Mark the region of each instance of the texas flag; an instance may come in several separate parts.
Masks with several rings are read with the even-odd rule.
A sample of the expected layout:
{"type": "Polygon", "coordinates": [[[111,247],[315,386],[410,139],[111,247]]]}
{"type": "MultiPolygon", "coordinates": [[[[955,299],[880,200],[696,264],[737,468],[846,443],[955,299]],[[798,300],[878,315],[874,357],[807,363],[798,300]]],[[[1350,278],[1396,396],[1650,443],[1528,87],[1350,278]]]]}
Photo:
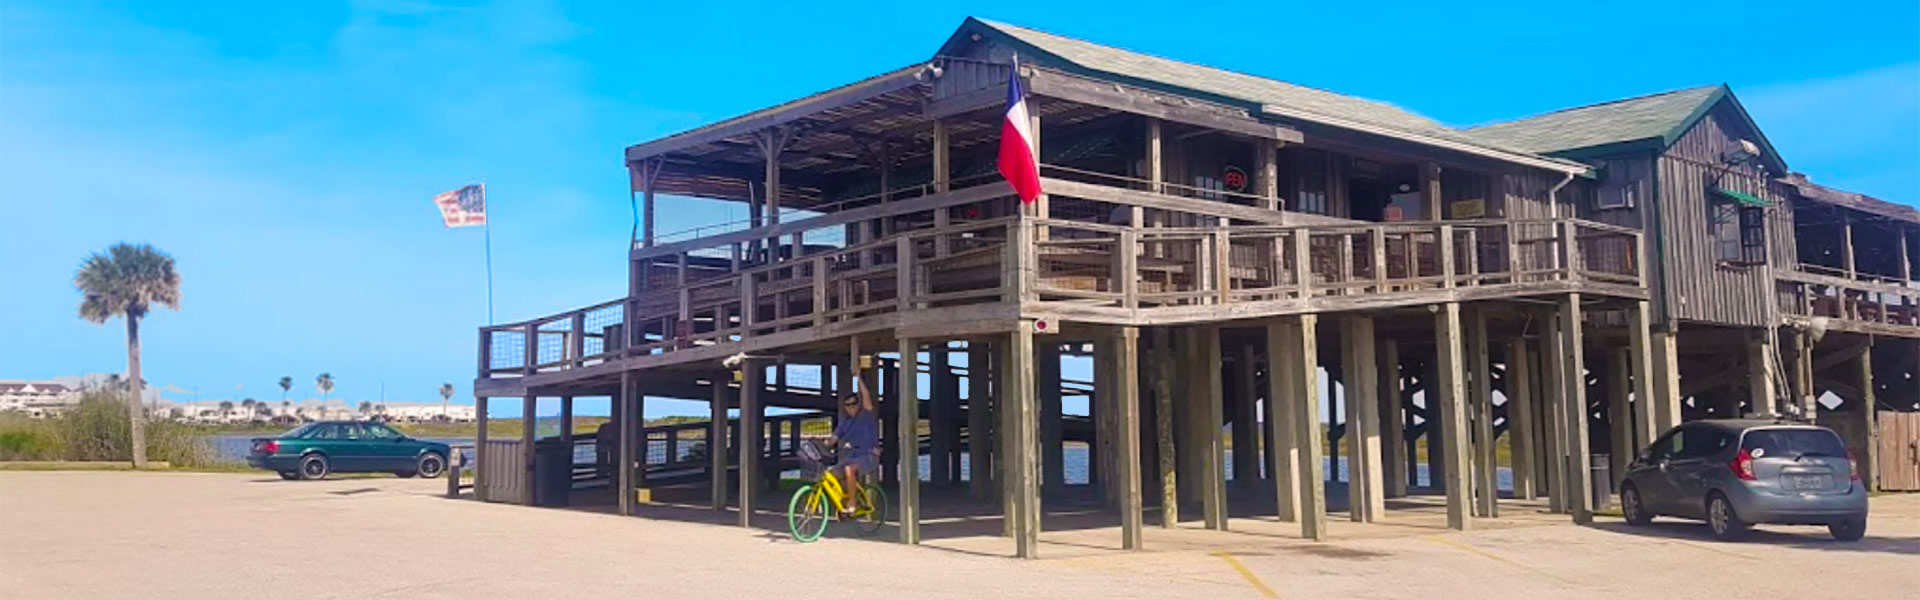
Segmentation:
{"type": "Polygon", "coordinates": [[[1029,116],[1016,61],[1010,70],[1006,116],[1002,129],[998,158],[998,170],[1014,189],[1023,203],[1032,203],[1042,194],[1037,161],[1034,150],[1031,120],[1029,116]]]}

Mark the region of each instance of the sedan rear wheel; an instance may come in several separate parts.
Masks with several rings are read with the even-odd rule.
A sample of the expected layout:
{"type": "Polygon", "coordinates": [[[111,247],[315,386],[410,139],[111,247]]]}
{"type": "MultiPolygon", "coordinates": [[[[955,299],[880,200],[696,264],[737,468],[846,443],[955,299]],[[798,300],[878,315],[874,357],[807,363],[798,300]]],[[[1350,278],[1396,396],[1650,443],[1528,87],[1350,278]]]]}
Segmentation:
{"type": "Polygon", "coordinates": [[[1708,524],[1714,536],[1722,540],[1730,541],[1739,539],[1747,532],[1749,525],[1740,519],[1728,500],[1723,496],[1717,493],[1710,497],[1707,508],[1708,524]]]}
{"type": "Polygon", "coordinates": [[[299,475],[302,480],[317,480],[324,479],[330,472],[330,464],[326,456],[318,454],[311,454],[302,458],[299,464],[299,475]]]}

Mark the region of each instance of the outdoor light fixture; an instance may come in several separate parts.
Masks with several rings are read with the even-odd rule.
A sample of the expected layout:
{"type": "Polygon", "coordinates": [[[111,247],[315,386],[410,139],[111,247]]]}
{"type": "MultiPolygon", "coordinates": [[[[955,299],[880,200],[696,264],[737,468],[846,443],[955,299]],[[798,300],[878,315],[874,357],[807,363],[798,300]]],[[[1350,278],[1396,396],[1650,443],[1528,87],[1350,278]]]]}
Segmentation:
{"type": "Polygon", "coordinates": [[[1722,158],[1723,162],[1729,165],[1741,165],[1754,160],[1760,156],[1761,152],[1756,144],[1746,139],[1738,139],[1735,147],[1724,152],[1722,158]]]}

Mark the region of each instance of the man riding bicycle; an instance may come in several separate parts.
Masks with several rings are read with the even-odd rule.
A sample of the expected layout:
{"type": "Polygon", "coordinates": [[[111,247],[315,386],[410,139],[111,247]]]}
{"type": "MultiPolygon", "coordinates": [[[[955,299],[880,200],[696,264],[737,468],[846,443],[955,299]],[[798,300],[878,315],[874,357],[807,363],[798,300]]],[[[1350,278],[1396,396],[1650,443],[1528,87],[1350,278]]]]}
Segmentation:
{"type": "Polygon", "coordinates": [[[829,440],[838,450],[836,462],[832,468],[839,472],[851,498],[861,498],[861,479],[856,476],[860,473],[873,473],[877,467],[879,451],[879,428],[873,397],[863,375],[856,370],[853,378],[856,382],[858,393],[848,394],[841,400],[842,417],[835,427],[829,440]]]}

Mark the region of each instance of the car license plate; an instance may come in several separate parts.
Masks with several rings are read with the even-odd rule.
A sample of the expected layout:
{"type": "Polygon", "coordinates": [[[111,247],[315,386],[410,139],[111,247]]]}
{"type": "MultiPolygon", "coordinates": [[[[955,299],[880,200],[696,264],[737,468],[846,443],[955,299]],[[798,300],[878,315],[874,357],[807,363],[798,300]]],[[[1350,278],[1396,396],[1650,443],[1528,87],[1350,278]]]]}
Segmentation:
{"type": "Polygon", "coordinates": [[[1792,490],[1822,490],[1827,489],[1830,485],[1831,477],[1826,475],[1793,475],[1788,478],[1788,484],[1792,490]]]}

